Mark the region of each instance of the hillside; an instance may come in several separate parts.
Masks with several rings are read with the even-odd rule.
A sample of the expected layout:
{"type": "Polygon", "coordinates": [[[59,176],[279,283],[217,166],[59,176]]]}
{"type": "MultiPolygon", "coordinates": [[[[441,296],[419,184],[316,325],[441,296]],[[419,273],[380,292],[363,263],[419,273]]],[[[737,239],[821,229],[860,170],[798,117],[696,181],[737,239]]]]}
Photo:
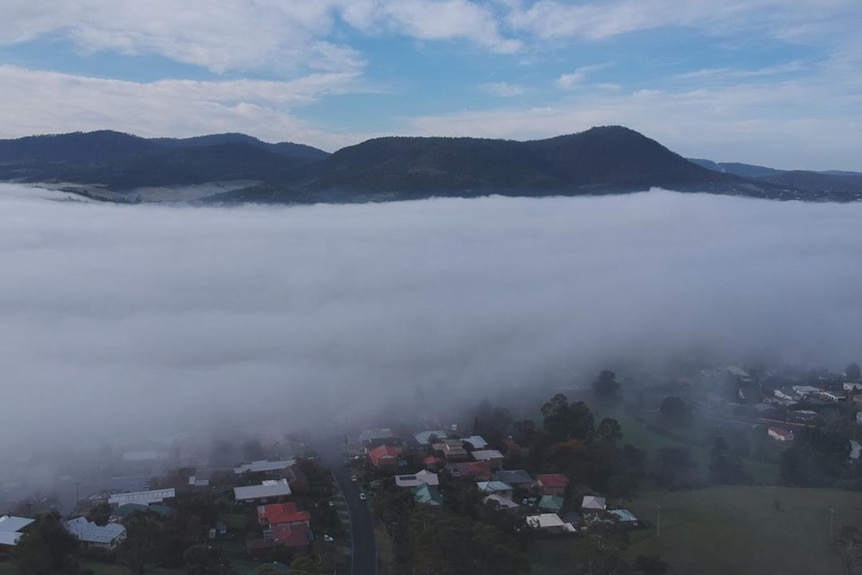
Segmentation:
{"type": "MultiPolygon", "coordinates": [[[[140,189],[158,187],[164,192],[158,201],[181,201],[183,194],[173,194],[172,188],[227,182],[242,182],[214,195],[200,198],[196,201],[224,204],[249,202],[286,203],[390,201],[443,196],[470,197],[492,194],[529,196],[603,194],[646,190],[658,186],[683,191],[697,191],[776,199],[849,201],[862,198],[862,185],[855,176],[820,174],[815,183],[810,177],[789,177],[786,172],[760,171],[767,176],[747,177],[698,165],[667,149],[657,142],[623,126],[608,126],[548,139],[531,141],[428,137],[390,137],[373,139],[330,154],[309,146],[287,142],[271,144],[243,134],[228,133],[181,139],[162,138],[146,139],[110,131],[32,137],[0,141],[0,180],[79,185],[91,197],[121,201],[138,198],[140,189]]],[[[700,161],[713,168],[724,166],[700,161]]]]}

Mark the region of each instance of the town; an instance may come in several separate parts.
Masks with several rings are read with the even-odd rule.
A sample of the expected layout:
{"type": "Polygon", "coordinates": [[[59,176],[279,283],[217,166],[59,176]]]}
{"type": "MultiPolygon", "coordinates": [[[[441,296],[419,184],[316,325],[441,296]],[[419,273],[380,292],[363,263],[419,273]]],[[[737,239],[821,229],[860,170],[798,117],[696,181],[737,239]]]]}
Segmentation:
{"type": "Polygon", "coordinates": [[[374,422],[335,422],[316,431],[271,428],[239,437],[203,440],[190,436],[140,442],[135,448],[119,449],[105,443],[85,456],[73,453],[55,460],[36,454],[8,469],[0,484],[0,573],[85,575],[212,574],[305,574],[496,573],[628,573],[650,575],[691,571],[680,548],[700,523],[683,517],[682,497],[716,498],[727,513],[738,499],[756,500],[760,510],[800,522],[823,516],[814,557],[851,572],[862,563],[862,501],[845,499],[862,487],[862,374],[854,362],[841,373],[799,368],[712,366],[693,361],[650,372],[633,365],[578,377],[568,386],[529,386],[501,391],[492,403],[488,398],[443,414],[417,389],[416,404],[402,413],[381,413],[374,422]]]}

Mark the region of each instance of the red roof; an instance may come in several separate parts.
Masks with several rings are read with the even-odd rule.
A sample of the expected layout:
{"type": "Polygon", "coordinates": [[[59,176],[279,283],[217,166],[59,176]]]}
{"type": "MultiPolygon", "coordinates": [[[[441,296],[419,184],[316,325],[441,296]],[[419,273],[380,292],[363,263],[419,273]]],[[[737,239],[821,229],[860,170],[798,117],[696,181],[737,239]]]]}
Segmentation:
{"type": "Polygon", "coordinates": [[[295,547],[306,546],[310,544],[312,539],[310,530],[305,524],[288,525],[286,524],[277,526],[272,528],[272,532],[274,540],[287,547],[295,547]]]}
{"type": "Polygon", "coordinates": [[[461,477],[479,479],[487,479],[491,477],[491,470],[489,464],[483,461],[476,462],[451,463],[446,467],[455,473],[452,474],[461,477]]]}
{"type": "Polygon", "coordinates": [[[310,513],[305,511],[300,511],[295,503],[289,501],[288,503],[264,505],[258,508],[258,519],[265,520],[270,526],[306,522],[310,521],[310,513]]]}
{"type": "Polygon", "coordinates": [[[569,482],[569,478],[562,474],[541,474],[537,476],[537,480],[543,487],[556,488],[565,488],[569,482]]]}
{"type": "Polygon", "coordinates": [[[396,460],[400,452],[398,448],[386,445],[381,445],[368,452],[368,454],[374,466],[379,466],[382,460],[396,460]]]}

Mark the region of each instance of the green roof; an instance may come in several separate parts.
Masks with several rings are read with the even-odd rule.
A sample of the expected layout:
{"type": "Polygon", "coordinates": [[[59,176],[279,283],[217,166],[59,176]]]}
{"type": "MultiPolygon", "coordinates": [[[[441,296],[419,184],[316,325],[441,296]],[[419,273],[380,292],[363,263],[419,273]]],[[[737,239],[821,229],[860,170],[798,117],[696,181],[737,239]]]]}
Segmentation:
{"type": "Polygon", "coordinates": [[[436,506],[443,505],[442,497],[436,489],[430,487],[426,484],[423,484],[413,489],[414,497],[414,501],[419,504],[426,504],[436,506]]]}
{"type": "Polygon", "coordinates": [[[564,504],[564,498],[557,496],[550,495],[546,495],[541,498],[538,505],[539,509],[548,511],[557,512],[561,510],[564,504]]]}

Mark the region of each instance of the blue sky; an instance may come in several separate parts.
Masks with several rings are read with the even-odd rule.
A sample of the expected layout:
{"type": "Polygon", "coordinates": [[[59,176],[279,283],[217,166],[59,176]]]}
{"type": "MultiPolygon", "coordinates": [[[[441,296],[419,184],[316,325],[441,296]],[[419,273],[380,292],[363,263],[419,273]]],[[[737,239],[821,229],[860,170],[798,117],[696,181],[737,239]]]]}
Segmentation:
{"type": "Polygon", "coordinates": [[[630,0],[575,1],[553,0],[194,0],[44,0],[5,0],[0,30],[0,137],[109,128],[147,136],[186,136],[229,131],[246,132],[268,141],[298,141],[331,151],[379,135],[465,135],[519,139],[540,138],[581,131],[594,125],[621,124],[643,132],[683,155],[791,168],[862,170],[862,4],[857,0],[630,0]]]}

